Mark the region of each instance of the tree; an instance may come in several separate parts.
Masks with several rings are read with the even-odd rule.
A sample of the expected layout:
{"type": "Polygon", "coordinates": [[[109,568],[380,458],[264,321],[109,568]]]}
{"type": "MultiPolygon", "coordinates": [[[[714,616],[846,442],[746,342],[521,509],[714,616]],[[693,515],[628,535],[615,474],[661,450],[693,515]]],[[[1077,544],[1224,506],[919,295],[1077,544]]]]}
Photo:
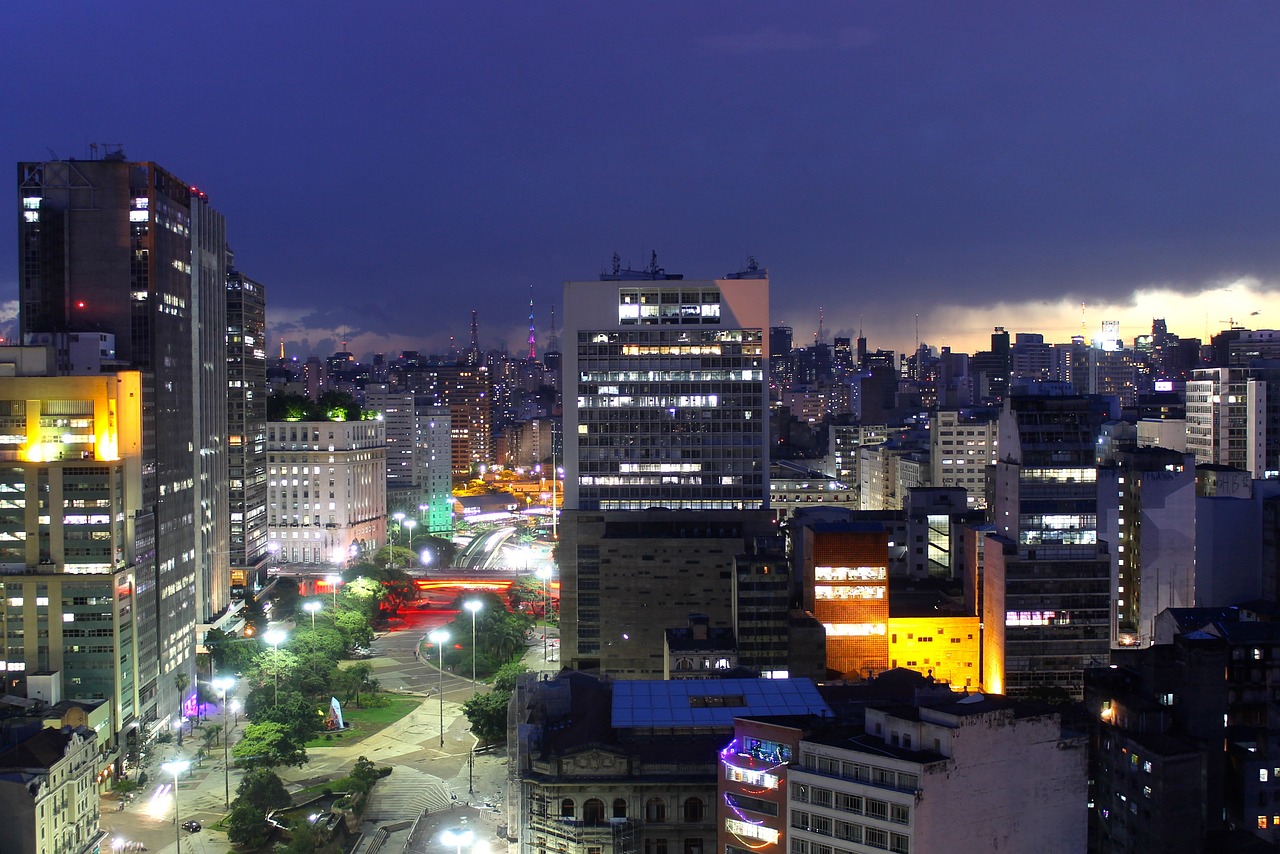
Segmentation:
{"type": "Polygon", "coordinates": [[[227,646],[232,638],[231,634],[216,628],[211,628],[206,632],[204,644],[213,663],[213,669],[217,672],[225,672],[227,646]]]}
{"type": "Polygon", "coordinates": [[[378,613],[380,600],[385,596],[385,590],[379,582],[369,577],[362,575],[351,580],[342,588],[341,601],[346,607],[364,614],[367,619],[372,621],[378,613]]]}
{"type": "Polygon", "coordinates": [[[231,751],[238,766],[249,769],[269,768],[282,765],[299,767],[306,763],[307,757],[303,741],[293,727],[273,720],[245,725],[241,739],[231,751]]]}
{"type": "MultiPolygon", "coordinates": [[[[184,694],[186,689],[190,683],[190,675],[184,670],[179,670],[173,675],[174,683],[178,696],[178,719],[180,723],[183,718],[183,712],[184,694]]],[[[178,743],[181,747],[183,734],[182,728],[180,725],[177,730],[178,736],[178,743]]]]}
{"type": "Polygon", "coordinates": [[[248,802],[265,815],[272,810],[286,808],[292,804],[292,800],[280,778],[270,769],[258,769],[246,773],[237,788],[237,802],[248,802]]]}
{"type": "Polygon", "coordinates": [[[361,792],[368,792],[380,776],[375,765],[364,756],[359,756],[348,777],[361,792]]]}
{"type": "Polygon", "coordinates": [[[528,672],[528,667],[518,662],[513,662],[502,665],[494,676],[493,691],[505,693],[509,695],[514,692],[519,676],[524,673],[528,672]]]}
{"type": "Polygon", "coordinates": [[[354,701],[359,708],[361,694],[376,690],[377,685],[376,681],[371,679],[372,667],[368,662],[358,662],[337,671],[336,686],[346,697],[350,701],[354,701]]]}
{"type": "Polygon", "coordinates": [[[511,694],[495,690],[471,697],[462,704],[462,709],[470,724],[473,734],[486,743],[493,743],[506,740],[507,710],[511,694]]]}
{"type": "Polygon", "coordinates": [[[303,816],[289,823],[288,827],[290,836],[290,840],[286,846],[276,850],[283,854],[313,854],[320,849],[321,840],[314,825],[307,821],[303,816]]]}
{"type": "Polygon", "coordinates": [[[349,610],[343,610],[338,612],[334,619],[334,625],[342,635],[344,648],[350,650],[359,647],[366,647],[373,641],[373,630],[368,619],[363,613],[349,610]]]}
{"type": "Polygon", "coordinates": [[[218,723],[211,723],[202,729],[202,735],[203,745],[206,752],[211,751],[213,746],[218,743],[221,734],[223,729],[222,725],[218,723]]]}
{"type": "Polygon", "coordinates": [[[284,648],[302,656],[311,655],[321,655],[334,661],[341,657],[344,651],[344,635],[338,628],[320,625],[313,630],[307,622],[291,633],[284,648]]]}
{"type": "Polygon", "coordinates": [[[265,811],[260,810],[252,804],[238,798],[234,803],[226,823],[228,840],[233,846],[256,849],[262,846],[266,840],[265,811]]]}

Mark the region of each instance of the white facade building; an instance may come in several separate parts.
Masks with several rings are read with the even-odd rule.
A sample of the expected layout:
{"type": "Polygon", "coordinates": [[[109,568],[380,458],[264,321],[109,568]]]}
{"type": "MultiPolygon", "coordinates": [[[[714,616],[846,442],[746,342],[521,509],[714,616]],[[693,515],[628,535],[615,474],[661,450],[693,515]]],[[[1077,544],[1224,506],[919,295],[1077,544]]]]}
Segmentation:
{"type": "Polygon", "coordinates": [[[969,509],[983,509],[986,505],[986,485],[988,468],[996,464],[998,447],[998,419],[973,417],[956,410],[939,410],[932,413],[930,429],[930,461],[932,472],[931,485],[941,487],[958,487],[966,490],[969,509]]]}
{"type": "Polygon", "coordinates": [[[1208,368],[1195,370],[1186,390],[1186,450],[1195,455],[1197,464],[1220,464],[1247,470],[1256,478],[1265,478],[1267,383],[1244,368],[1208,368]]]}
{"type": "Polygon", "coordinates": [[[860,854],[887,850],[899,854],[935,852],[986,854],[994,851],[1079,853],[1087,848],[1086,804],[1087,800],[1086,752],[1084,738],[1065,740],[1057,714],[1023,715],[1008,698],[973,694],[954,702],[923,706],[895,706],[893,711],[871,708],[866,711],[866,733],[849,738],[847,731],[829,739],[814,735],[800,741],[800,762],[788,770],[788,847],[791,854],[860,854]]]}
{"type": "Polygon", "coordinates": [[[9,854],[86,854],[99,850],[103,835],[100,829],[99,793],[96,781],[96,737],[91,729],[47,728],[0,754],[0,849],[9,854]]]}
{"type": "Polygon", "coordinates": [[[386,458],[385,427],[381,420],[346,422],[270,422],[267,431],[269,548],[282,563],[320,564],[347,560],[353,549],[378,549],[386,542],[386,458]]]}

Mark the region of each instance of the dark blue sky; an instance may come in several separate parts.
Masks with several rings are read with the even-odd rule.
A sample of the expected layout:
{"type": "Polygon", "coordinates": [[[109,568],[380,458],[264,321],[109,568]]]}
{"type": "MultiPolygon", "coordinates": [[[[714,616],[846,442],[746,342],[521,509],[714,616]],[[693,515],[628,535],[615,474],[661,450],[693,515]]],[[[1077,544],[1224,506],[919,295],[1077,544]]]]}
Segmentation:
{"type": "MultiPolygon", "coordinates": [[[[873,346],[911,347],[916,313],[922,340],[969,349],[994,325],[1045,329],[1055,341],[1081,329],[1080,301],[1088,303],[1088,323],[1121,317],[1130,337],[1157,312],[1193,336],[1259,309],[1258,327],[1280,325],[1280,115],[1280,9],[1275,4],[809,3],[526,3],[336,2],[53,2],[6,5],[0,33],[0,158],[88,157],[88,142],[122,143],[132,159],[152,160],[206,191],[226,218],[239,268],[268,285],[273,350],[283,334],[292,353],[331,350],[344,326],[357,353],[411,347],[442,352],[451,333],[465,344],[472,308],[480,311],[481,345],[521,347],[533,285],[541,340],[564,279],[593,278],[614,253],[640,267],[653,249],[666,270],[697,278],[725,274],[754,256],[772,272],[774,321],[795,326],[797,341],[812,340],[821,306],[828,335],[865,329],[873,346]]],[[[16,215],[0,241],[0,301],[16,298],[16,215]]]]}

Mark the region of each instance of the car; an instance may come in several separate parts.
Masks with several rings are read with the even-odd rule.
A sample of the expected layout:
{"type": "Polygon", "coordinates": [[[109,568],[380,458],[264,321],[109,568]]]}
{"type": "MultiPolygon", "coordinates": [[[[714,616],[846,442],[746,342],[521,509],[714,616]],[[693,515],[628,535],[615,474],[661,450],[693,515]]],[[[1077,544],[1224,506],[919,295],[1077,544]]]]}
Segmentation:
{"type": "Polygon", "coordinates": [[[182,823],[181,828],[186,831],[192,833],[199,832],[202,828],[201,824],[197,821],[193,820],[189,820],[182,823]]]}

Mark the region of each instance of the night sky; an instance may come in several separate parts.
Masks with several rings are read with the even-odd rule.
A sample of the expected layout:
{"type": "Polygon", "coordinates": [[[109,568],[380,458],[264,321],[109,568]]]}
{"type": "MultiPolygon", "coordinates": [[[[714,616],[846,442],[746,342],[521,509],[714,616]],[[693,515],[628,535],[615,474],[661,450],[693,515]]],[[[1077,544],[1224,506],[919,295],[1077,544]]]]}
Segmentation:
{"type": "MultiPolygon", "coordinates": [[[[1052,342],[1116,318],[1129,339],[1162,315],[1183,335],[1202,336],[1232,318],[1258,329],[1280,326],[1280,8],[1274,4],[581,2],[468,3],[408,2],[13,2],[0,15],[0,158],[8,162],[89,156],[89,142],[122,144],[129,159],[152,160],[205,191],[224,214],[238,268],[267,285],[272,351],[283,335],[290,355],[331,352],[345,332],[356,355],[412,348],[437,353],[467,343],[471,309],[479,310],[481,346],[523,349],[532,285],[540,340],[545,340],[563,279],[593,279],[616,253],[637,268],[655,251],[666,270],[704,279],[740,269],[751,255],[771,271],[774,323],[793,325],[798,343],[812,342],[821,308],[827,337],[865,330],[872,347],[911,349],[915,337],[961,350],[982,347],[992,326],[1044,331],[1052,342]]],[[[17,290],[16,213],[0,238],[0,301],[11,330],[17,290]]]]}

